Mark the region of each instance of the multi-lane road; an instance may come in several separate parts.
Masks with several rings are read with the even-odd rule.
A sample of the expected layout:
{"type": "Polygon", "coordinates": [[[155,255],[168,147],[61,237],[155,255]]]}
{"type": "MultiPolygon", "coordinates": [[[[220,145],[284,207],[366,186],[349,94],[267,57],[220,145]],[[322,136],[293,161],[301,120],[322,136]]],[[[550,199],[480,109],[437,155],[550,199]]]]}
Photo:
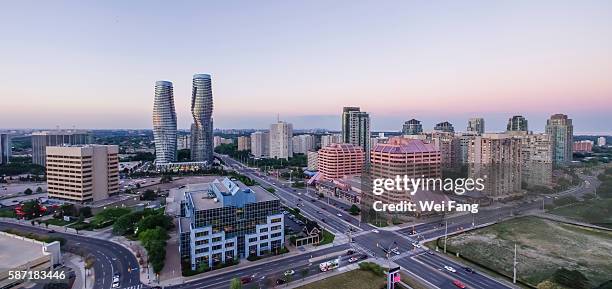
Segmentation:
{"type": "Polygon", "coordinates": [[[139,265],[134,255],[126,248],[116,243],[101,239],[66,233],[51,231],[40,227],[32,226],[28,223],[20,224],[5,222],[0,222],[0,230],[11,229],[19,231],[64,238],[66,242],[62,249],[68,251],[82,255],[87,258],[94,257],[93,269],[95,276],[95,281],[94,286],[88,288],[103,289],[111,288],[113,274],[120,274],[120,288],[128,288],[133,289],[146,288],[141,282],[139,276],[139,265]]]}
{"type": "MultiPolygon", "coordinates": [[[[354,241],[350,245],[366,253],[371,257],[380,258],[383,262],[388,258],[408,272],[429,283],[431,287],[446,288],[456,288],[452,281],[459,280],[471,288],[483,288],[500,289],[513,288],[505,282],[494,279],[481,273],[467,275],[462,273],[462,266],[455,262],[437,255],[437,253],[425,254],[423,248],[415,248],[412,244],[418,239],[410,235],[408,229],[396,231],[376,230],[370,224],[360,223],[352,217],[345,217],[345,211],[327,203],[325,199],[319,200],[314,197],[314,203],[308,196],[307,189],[294,189],[275,179],[261,174],[226,156],[216,155],[228,165],[240,173],[258,182],[262,185],[274,188],[277,194],[286,205],[294,207],[301,203],[300,210],[320,221],[322,211],[325,222],[320,224],[338,235],[346,234],[351,227],[354,241]],[[396,247],[399,255],[388,256],[382,248],[396,247]],[[457,269],[457,273],[444,272],[444,266],[450,266],[457,269]]],[[[448,230],[462,227],[468,224],[459,220],[468,219],[471,226],[472,216],[463,216],[458,219],[448,218],[453,225],[448,230]]],[[[496,220],[502,218],[505,211],[501,210],[498,212],[494,211],[487,217],[496,220]]],[[[426,237],[436,238],[444,235],[444,231],[436,230],[426,237]]],[[[438,222],[419,225],[423,228],[440,226],[438,222]]],[[[486,219],[479,219],[482,224],[486,219]]]]}

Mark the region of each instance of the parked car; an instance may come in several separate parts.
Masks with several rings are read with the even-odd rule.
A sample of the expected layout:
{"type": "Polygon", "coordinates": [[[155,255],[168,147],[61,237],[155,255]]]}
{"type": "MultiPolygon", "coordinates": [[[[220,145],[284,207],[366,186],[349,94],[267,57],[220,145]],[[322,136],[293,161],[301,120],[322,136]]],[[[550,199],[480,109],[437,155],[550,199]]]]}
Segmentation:
{"type": "Polygon", "coordinates": [[[466,272],[471,273],[475,273],[475,272],[472,268],[468,267],[465,267],[463,268],[466,272]]]}
{"type": "Polygon", "coordinates": [[[284,275],[287,276],[294,275],[295,273],[295,271],[293,270],[288,270],[284,272],[284,275]]]}
{"type": "Polygon", "coordinates": [[[251,282],[252,280],[252,278],[248,276],[244,277],[243,276],[240,280],[241,284],[246,284],[251,282]]]}
{"type": "Polygon", "coordinates": [[[281,285],[286,283],[286,281],[282,279],[277,279],[276,282],[277,285],[281,285]]]}
{"type": "Polygon", "coordinates": [[[357,259],[359,258],[353,257],[351,257],[348,261],[349,263],[353,263],[359,260],[357,259]]]}

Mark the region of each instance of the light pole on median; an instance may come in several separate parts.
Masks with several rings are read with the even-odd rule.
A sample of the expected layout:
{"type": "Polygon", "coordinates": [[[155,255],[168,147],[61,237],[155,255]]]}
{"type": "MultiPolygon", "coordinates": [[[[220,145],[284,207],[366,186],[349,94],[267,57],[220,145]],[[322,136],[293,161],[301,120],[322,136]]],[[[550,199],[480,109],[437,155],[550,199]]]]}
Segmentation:
{"type": "Polygon", "coordinates": [[[475,225],[475,214],[472,214],[472,218],[473,216],[472,221],[472,227],[476,226],[475,225]]]}
{"type": "Polygon", "coordinates": [[[445,220],[445,232],[444,247],[444,251],[445,255],[447,251],[447,244],[448,228],[448,222],[449,221],[445,220]]]}

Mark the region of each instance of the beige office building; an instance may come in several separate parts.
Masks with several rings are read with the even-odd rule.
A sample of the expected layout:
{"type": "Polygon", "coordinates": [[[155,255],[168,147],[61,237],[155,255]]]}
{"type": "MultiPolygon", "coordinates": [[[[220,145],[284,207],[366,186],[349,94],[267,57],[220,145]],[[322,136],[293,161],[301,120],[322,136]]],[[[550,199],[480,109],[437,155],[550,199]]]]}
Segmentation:
{"type": "Polygon", "coordinates": [[[249,136],[239,136],[237,139],[237,150],[240,151],[249,151],[251,148],[251,140],[249,136]]]}
{"type": "Polygon", "coordinates": [[[477,136],[472,139],[470,145],[468,152],[469,174],[471,178],[484,178],[484,188],[483,192],[487,197],[493,200],[503,200],[510,199],[522,196],[525,193],[521,190],[522,170],[521,147],[521,140],[513,137],[507,134],[490,134],[486,133],[481,136],[477,136]]]}
{"type": "Polygon", "coordinates": [[[318,169],[318,152],[316,151],[308,151],[307,156],[307,166],[308,170],[313,171],[317,171],[318,169]]]}
{"type": "Polygon", "coordinates": [[[52,199],[57,199],[79,203],[83,203],[97,201],[105,199],[119,191],[119,179],[118,146],[114,145],[87,145],[83,146],[52,146],[46,148],[48,197],[52,199]]]}
{"type": "Polygon", "coordinates": [[[539,186],[552,187],[553,154],[552,149],[552,141],[550,135],[544,134],[534,134],[530,132],[520,131],[508,132],[508,133],[521,141],[522,181],[528,188],[535,188],[539,186]]]}

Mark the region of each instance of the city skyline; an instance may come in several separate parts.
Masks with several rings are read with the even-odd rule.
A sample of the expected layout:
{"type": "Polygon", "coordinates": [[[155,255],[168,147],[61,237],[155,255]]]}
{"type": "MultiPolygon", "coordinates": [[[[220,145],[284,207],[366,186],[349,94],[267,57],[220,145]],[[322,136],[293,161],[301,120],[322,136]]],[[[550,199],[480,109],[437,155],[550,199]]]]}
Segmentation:
{"type": "Polygon", "coordinates": [[[141,5],[134,3],[39,3],[39,9],[31,11],[22,3],[8,3],[5,11],[15,11],[0,18],[6,42],[0,49],[0,59],[4,68],[0,73],[0,95],[4,109],[0,117],[0,127],[5,128],[149,128],[151,107],[150,86],[154,80],[167,79],[174,82],[179,129],[189,128],[190,79],[184,75],[204,70],[215,77],[215,126],[219,128],[265,128],[279,115],[299,128],[340,129],[338,112],[345,106],[358,106],[372,115],[372,130],[401,130],[402,123],[413,118],[422,120],[424,129],[431,129],[435,123],[448,120],[462,131],[470,117],[485,117],[488,131],[503,131],[507,118],[518,113],[529,119],[533,131],[543,131],[546,120],[551,114],[564,113],[575,119],[575,133],[610,133],[608,111],[612,104],[612,84],[608,77],[612,72],[612,38],[608,36],[612,26],[611,3],[603,1],[574,2],[542,1],[535,3],[496,3],[474,1],[465,3],[431,3],[393,2],[385,6],[363,2],[350,4],[317,2],[272,4],[243,2],[239,5],[186,2],[171,5],[141,5]],[[34,86],[30,84],[32,72],[44,75],[34,86]],[[171,42],[159,44],[158,34],[170,35],[171,42]],[[195,17],[205,10],[207,17],[195,17]],[[199,27],[215,27],[200,31],[199,27]]]}

